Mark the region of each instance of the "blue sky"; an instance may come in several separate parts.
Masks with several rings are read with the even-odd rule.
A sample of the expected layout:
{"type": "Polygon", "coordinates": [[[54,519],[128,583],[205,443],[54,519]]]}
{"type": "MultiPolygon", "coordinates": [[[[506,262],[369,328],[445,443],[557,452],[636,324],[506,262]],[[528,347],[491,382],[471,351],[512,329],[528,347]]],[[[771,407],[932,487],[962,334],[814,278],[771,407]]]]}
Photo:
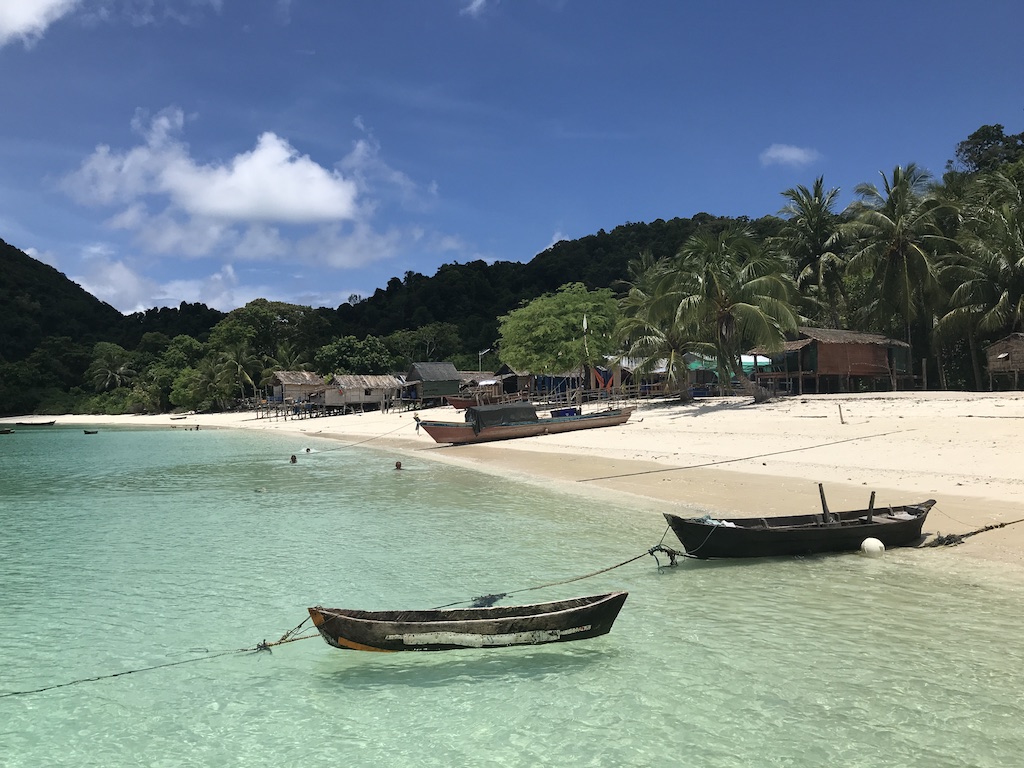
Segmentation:
{"type": "Polygon", "coordinates": [[[559,240],[579,238],[620,224],[708,213],[752,218],[779,212],[782,190],[821,176],[850,203],[855,186],[912,161],[940,176],[956,145],[982,124],[1002,123],[1012,134],[1024,130],[1024,3],[1015,0],[899,2],[590,0],[0,0],[0,237],[54,267],[123,312],[196,301],[227,311],[257,297],[334,308],[353,294],[367,295],[410,270],[430,275],[444,262],[528,260],[559,240]]]}

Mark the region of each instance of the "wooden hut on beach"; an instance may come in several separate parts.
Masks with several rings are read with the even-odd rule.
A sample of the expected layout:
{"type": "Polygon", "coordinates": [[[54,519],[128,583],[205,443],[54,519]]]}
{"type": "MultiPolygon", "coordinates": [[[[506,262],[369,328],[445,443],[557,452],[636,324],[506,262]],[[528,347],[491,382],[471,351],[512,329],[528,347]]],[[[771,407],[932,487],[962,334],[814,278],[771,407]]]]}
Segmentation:
{"type": "Polygon", "coordinates": [[[458,394],[463,380],[452,362],[415,362],[405,377],[405,382],[402,393],[402,399],[415,404],[434,402],[441,403],[445,396],[458,394]]]}
{"type": "Polygon", "coordinates": [[[1015,391],[1020,388],[1021,373],[1024,369],[1024,333],[1012,333],[1007,336],[989,345],[986,349],[986,356],[990,390],[994,390],[996,377],[1006,377],[1012,380],[1012,386],[1015,391]]]}
{"type": "Polygon", "coordinates": [[[796,338],[784,343],[782,351],[769,355],[763,350],[752,350],[752,354],[769,356],[771,364],[766,371],[756,367],[751,376],[757,383],[773,391],[786,391],[795,394],[857,391],[861,389],[896,389],[909,386],[913,381],[909,344],[879,334],[844,330],[800,327],[796,338]]]}
{"type": "Polygon", "coordinates": [[[393,375],[335,375],[326,387],[324,402],[328,409],[338,408],[363,411],[369,407],[376,408],[383,412],[389,411],[401,396],[403,384],[401,379],[393,375]]]}
{"type": "Polygon", "coordinates": [[[268,384],[272,391],[268,396],[268,401],[280,403],[291,403],[307,402],[323,394],[326,388],[326,384],[322,377],[315,373],[304,371],[276,371],[271,377],[268,384]]]}

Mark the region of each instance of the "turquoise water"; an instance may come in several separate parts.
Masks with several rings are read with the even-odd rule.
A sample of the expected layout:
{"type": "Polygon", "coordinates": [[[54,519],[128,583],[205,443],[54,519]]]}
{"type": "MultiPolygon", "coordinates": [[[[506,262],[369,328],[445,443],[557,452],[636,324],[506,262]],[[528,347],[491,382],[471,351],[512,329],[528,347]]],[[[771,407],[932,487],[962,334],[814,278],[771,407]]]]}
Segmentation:
{"type": "Polygon", "coordinates": [[[0,699],[0,765],[6,766],[586,766],[1019,766],[1024,748],[1024,619],[1019,605],[1024,589],[995,568],[969,564],[945,550],[895,551],[876,561],[856,555],[757,562],[690,562],[660,571],[650,557],[588,580],[516,596],[523,603],[621,588],[631,594],[611,634],[592,641],[525,648],[378,655],[337,651],[316,638],[284,645],[269,654],[220,653],[275,639],[304,619],[311,604],[367,608],[428,607],[582,575],[639,554],[660,540],[665,526],[654,511],[620,509],[422,460],[310,438],[218,431],[100,429],[98,436],[59,426],[0,437],[0,695],[151,666],[188,663],[0,699]]]}

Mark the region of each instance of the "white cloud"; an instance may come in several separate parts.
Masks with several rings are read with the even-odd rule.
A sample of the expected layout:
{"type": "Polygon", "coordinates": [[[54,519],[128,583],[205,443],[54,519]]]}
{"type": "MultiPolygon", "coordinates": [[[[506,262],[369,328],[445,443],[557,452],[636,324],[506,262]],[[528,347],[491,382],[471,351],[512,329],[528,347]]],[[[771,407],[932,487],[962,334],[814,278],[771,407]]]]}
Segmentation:
{"type": "Polygon", "coordinates": [[[0,47],[19,38],[27,45],[31,45],[40,38],[49,26],[73,10],[81,0],[0,0],[0,47]]]}
{"type": "Polygon", "coordinates": [[[303,223],[352,219],[356,212],[356,184],[339,173],[323,168],[306,155],[302,155],[285,140],[270,132],[262,133],[252,151],[240,153],[226,162],[199,164],[189,156],[188,147],[177,137],[184,127],[184,115],[180,110],[170,109],[159,113],[146,128],[145,143],[120,154],[101,144],[82,164],[79,170],[67,177],[63,186],[80,202],[105,204],[130,203],[136,207],[141,197],[159,198],[167,208],[188,216],[231,222],[273,221],[303,223]]]}
{"type": "Polygon", "coordinates": [[[460,11],[460,15],[467,15],[476,18],[483,14],[489,4],[489,0],[470,0],[460,11]]]}
{"type": "Polygon", "coordinates": [[[772,144],[760,154],[761,165],[767,166],[771,165],[804,166],[819,160],[821,156],[818,151],[810,148],[804,148],[783,144],[772,144]]]}
{"type": "Polygon", "coordinates": [[[182,301],[197,302],[226,312],[256,298],[270,296],[267,285],[241,285],[232,264],[225,264],[215,272],[195,279],[177,279],[162,283],[146,277],[126,260],[112,258],[106,246],[93,246],[80,263],[85,273],[71,278],[90,293],[126,314],[142,311],[155,306],[175,306],[182,301]]]}

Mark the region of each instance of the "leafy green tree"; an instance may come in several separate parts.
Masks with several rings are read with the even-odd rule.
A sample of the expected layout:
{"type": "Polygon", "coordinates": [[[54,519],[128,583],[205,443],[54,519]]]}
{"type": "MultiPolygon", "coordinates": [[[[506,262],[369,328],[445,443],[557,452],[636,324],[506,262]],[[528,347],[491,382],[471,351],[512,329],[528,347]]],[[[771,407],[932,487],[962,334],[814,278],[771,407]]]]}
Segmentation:
{"type": "Polygon", "coordinates": [[[361,341],[352,336],[345,336],[319,348],[314,359],[315,370],[322,375],[331,374],[355,374],[370,375],[385,374],[392,370],[394,361],[383,341],[379,337],[369,336],[361,341]]]}
{"type": "Polygon", "coordinates": [[[1024,157],[1024,132],[1014,135],[1006,135],[1001,124],[981,126],[965,140],[958,143],[956,149],[957,164],[952,161],[947,162],[947,168],[953,170],[958,163],[968,173],[997,171],[1004,165],[1016,162],[1024,157]]]}
{"type": "Polygon", "coordinates": [[[499,318],[499,344],[501,360],[516,370],[538,373],[555,374],[571,370],[582,364],[604,364],[606,357],[617,349],[614,331],[618,316],[617,304],[610,289],[589,291],[583,283],[572,283],[561,286],[554,294],[546,294],[499,318]]]}
{"type": "Polygon", "coordinates": [[[384,338],[384,342],[391,354],[401,362],[402,367],[407,367],[414,362],[427,362],[448,360],[460,350],[460,340],[459,327],[452,323],[439,323],[435,322],[412,330],[397,331],[384,338]]]}
{"type": "Polygon", "coordinates": [[[87,372],[87,376],[94,386],[97,392],[105,392],[127,385],[135,378],[136,372],[131,364],[131,355],[119,345],[108,342],[99,342],[94,346],[93,361],[87,372]]]}
{"type": "Polygon", "coordinates": [[[770,353],[781,349],[787,333],[797,329],[798,316],[792,304],[794,289],[787,263],[767,253],[745,226],[731,225],[717,234],[699,233],[691,237],[681,248],[676,265],[681,318],[685,318],[684,324],[697,326],[713,351],[717,361],[720,382],[728,382],[734,377],[758,402],[768,398],[768,391],[754,385],[743,371],[741,356],[750,347],[758,347],[770,353]]]}

